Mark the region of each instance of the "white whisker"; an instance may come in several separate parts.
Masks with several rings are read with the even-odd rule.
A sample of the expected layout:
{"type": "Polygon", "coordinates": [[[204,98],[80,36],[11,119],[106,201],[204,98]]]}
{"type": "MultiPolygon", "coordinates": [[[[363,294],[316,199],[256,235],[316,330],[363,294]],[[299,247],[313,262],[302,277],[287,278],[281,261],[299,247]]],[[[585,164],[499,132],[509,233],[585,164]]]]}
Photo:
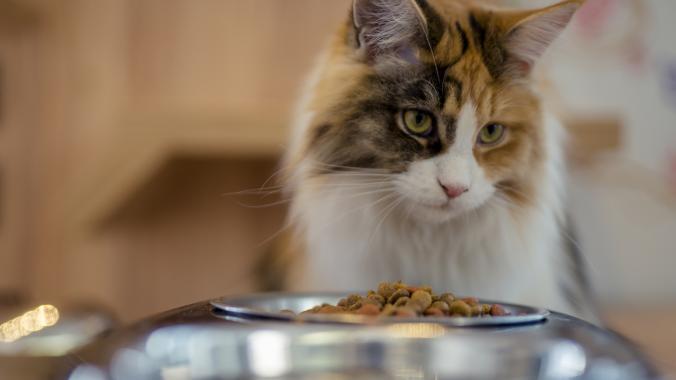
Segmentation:
{"type": "Polygon", "coordinates": [[[340,221],[347,216],[355,212],[360,211],[368,207],[374,207],[380,203],[389,199],[393,197],[397,197],[398,195],[394,193],[390,193],[381,197],[374,202],[363,205],[357,206],[359,207],[352,208],[345,212],[330,220],[325,224],[319,228],[320,232],[337,222],[340,221]]]}
{"type": "Polygon", "coordinates": [[[367,241],[366,247],[368,253],[373,238],[375,237],[380,227],[386,219],[397,206],[403,202],[405,198],[403,196],[399,196],[391,203],[385,208],[383,212],[383,216],[376,225],[375,229],[371,233],[367,241]]]}

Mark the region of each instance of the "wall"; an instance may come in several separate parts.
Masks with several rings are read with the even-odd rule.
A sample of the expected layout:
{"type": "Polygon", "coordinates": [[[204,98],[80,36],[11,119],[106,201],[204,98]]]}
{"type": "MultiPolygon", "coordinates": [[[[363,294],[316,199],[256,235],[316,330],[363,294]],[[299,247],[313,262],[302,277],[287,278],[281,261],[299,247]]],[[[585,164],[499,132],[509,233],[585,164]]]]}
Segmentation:
{"type": "Polygon", "coordinates": [[[580,231],[580,240],[587,255],[601,300],[610,304],[676,305],[676,283],[670,269],[676,265],[676,187],[670,187],[676,148],[676,45],[673,40],[676,30],[673,18],[676,13],[676,2],[655,0],[651,1],[618,0],[588,2],[572,27],[549,57],[549,72],[560,94],[560,99],[566,111],[580,115],[614,115],[623,125],[622,144],[619,151],[585,168],[574,171],[570,187],[572,211],[580,231]]]}

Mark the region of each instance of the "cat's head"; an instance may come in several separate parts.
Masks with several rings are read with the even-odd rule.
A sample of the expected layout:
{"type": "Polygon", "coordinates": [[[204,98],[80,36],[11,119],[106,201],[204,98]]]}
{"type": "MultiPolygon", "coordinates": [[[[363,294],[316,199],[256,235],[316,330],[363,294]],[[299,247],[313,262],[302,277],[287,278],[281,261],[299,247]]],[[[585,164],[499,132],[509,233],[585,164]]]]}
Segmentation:
{"type": "Polygon", "coordinates": [[[322,68],[307,110],[312,117],[303,134],[296,158],[314,163],[310,177],[321,179],[341,177],[373,183],[392,192],[414,217],[433,222],[442,222],[477,208],[494,199],[519,205],[532,201],[547,154],[540,101],[530,84],[531,70],[544,51],[566,26],[583,0],[571,0],[539,10],[510,11],[487,8],[467,0],[354,0],[350,19],[337,38],[322,68]]]}

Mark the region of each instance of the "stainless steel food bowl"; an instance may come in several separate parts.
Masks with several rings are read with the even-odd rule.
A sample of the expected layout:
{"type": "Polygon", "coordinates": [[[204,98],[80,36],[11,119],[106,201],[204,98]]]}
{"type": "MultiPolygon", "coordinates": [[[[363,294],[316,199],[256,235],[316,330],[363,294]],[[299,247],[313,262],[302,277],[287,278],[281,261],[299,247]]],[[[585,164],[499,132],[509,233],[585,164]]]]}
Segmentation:
{"type": "Polygon", "coordinates": [[[116,332],[73,354],[70,364],[64,368],[63,377],[73,380],[90,379],[423,379],[571,379],[634,380],[659,378],[656,373],[636,348],[616,334],[566,315],[552,312],[534,323],[485,326],[461,326],[435,321],[398,322],[370,324],[334,322],[320,323],[284,319],[274,314],[281,309],[303,309],[328,299],[326,294],[278,294],[220,299],[188,306],[155,317],[116,332]]]}

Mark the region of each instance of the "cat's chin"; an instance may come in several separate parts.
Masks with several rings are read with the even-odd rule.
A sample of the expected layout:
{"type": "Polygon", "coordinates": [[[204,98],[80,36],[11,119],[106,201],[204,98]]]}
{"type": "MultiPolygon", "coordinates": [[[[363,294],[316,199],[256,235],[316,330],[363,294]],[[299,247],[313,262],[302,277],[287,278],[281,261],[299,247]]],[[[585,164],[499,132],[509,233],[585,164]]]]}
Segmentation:
{"type": "Polygon", "coordinates": [[[420,222],[432,224],[443,224],[461,216],[471,211],[471,210],[456,204],[451,203],[447,203],[440,205],[432,205],[416,202],[410,205],[410,218],[415,220],[416,222],[420,222]]]}

